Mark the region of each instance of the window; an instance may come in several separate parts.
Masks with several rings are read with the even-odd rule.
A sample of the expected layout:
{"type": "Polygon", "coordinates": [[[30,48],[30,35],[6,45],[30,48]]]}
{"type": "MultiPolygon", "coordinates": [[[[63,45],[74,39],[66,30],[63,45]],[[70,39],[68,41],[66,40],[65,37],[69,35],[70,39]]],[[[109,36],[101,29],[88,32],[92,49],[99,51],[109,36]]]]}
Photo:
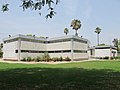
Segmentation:
{"type": "Polygon", "coordinates": [[[74,53],[87,53],[87,51],[85,50],[74,50],[74,53]]]}

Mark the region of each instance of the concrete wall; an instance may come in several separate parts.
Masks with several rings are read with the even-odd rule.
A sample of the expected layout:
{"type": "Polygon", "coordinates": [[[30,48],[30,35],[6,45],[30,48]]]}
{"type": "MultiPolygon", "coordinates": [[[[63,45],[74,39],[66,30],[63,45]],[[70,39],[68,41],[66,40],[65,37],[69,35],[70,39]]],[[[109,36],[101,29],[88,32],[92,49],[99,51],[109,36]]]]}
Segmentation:
{"type": "Polygon", "coordinates": [[[76,60],[84,59],[88,59],[88,53],[74,53],[73,55],[73,59],[76,60]]]}
{"type": "Polygon", "coordinates": [[[114,56],[112,52],[114,51],[115,53],[116,51],[115,56],[117,56],[117,50],[112,49],[108,48],[110,49],[95,49],[95,57],[107,57],[105,56],[109,57],[113,57],[114,56]]]}
{"type": "Polygon", "coordinates": [[[21,50],[38,50],[45,51],[46,49],[46,44],[42,43],[31,42],[27,41],[21,41],[21,50]]]}
{"type": "Polygon", "coordinates": [[[64,42],[52,43],[47,44],[47,51],[60,50],[71,50],[71,41],[67,41],[69,42],[64,42]]]}
{"type": "MultiPolygon", "coordinates": [[[[79,50],[84,51],[88,51],[88,45],[85,43],[73,41],[73,50],[79,50]]],[[[88,59],[88,52],[86,53],[75,53],[74,51],[73,58],[73,59],[77,60],[78,59],[88,59]]]]}
{"type": "MultiPolygon", "coordinates": [[[[42,51],[46,51],[46,44],[42,43],[33,42],[25,41],[21,41],[21,50],[29,50],[42,51]]],[[[23,52],[20,54],[22,60],[22,58],[30,57],[35,58],[38,56],[40,56],[44,54],[42,53],[31,53],[23,52]]]]}
{"type": "Polygon", "coordinates": [[[95,57],[104,57],[108,56],[109,58],[110,54],[110,49],[95,49],[95,57]]]}
{"type": "Polygon", "coordinates": [[[73,49],[76,50],[88,50],[88,45],[85,43],[84,43],[73,41],[73,49]]]}
{"type": "MultiPolygon", "coordinates": [[[[66,41],[68,42],[63,42],[51,43],[47,44],[47,51],[55,51],[60,50],[58,51],[67,50],[71,50],[71,41],[66,41]]],[[[62,53],[64,52],[60,53],[49,53],[50,57],[59,57],[63,56],[61,57],[66,58],[68,56],[70,59],[71,57],[71,52],[62,53]]]]}
{"type": "Polygon", "coordinates": [[[8,59],[17,60],[17,53],[15,53],[15,49],[16,51],[18,47],[18,42],[16,40],[15,42],[7,43],[6,42],[3,46],[3,50],[4,54],[3,55],[3,59],[8,59]]]}

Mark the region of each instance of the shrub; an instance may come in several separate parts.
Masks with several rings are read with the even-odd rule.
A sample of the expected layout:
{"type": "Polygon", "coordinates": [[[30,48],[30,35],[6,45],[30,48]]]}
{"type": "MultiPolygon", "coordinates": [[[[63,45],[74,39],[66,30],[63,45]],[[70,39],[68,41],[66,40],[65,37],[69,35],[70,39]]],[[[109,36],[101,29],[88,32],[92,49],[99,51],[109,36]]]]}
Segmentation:
{"type": "Polygon", "coordinates": [[[54,57],[53,56],[52,61],[56,62],[58,59],[57,57],[54,57]]]}
{"type": "Polygon", "coordinates": [[[42,61],[42,58],[40,56],[36,56],[38,57],[35,59],[35,63],[36,62],[42,61]]]}
{"type": "Polygon", "coordinates": [[[23,57],[21,61],[27,61],[25,57],[23,57]]]}
{"type": "Polygon", "coordinates": [[[113,59],[117,60],[120,59],[120,56],[113,57],[115,58],[113,59]]]}
{"type": "Polygon", "coordinates": [[[110,57],[107,56],[103,57],[103,59],[110,59],[108,58],[110,57]]]}
{"type": "Polygon", "coordinates": [[[48,53],[44,53],[44,55],[42,55],[42,60],[47,62],[50,61],[50,55],[48,53]]]}
{"type": "Polygon", "coordinates": [[[3,52],[0,51],[0,58],[3,57],[3,52]]]}
{"type": "Polygon", "coordinates": [[[68,56],[63,60],[66,61],[71,61],[71,60],[68,56]]]}
{"type": "Polygon", "coordinates": [[[59,59],[59,61],[63,61],[62,55],[59,59]]]}
{"type": "Polygon", "coordinates": [[[31,57],[27,57],[26,59],[28,62],[33,61],[31,57]]]}

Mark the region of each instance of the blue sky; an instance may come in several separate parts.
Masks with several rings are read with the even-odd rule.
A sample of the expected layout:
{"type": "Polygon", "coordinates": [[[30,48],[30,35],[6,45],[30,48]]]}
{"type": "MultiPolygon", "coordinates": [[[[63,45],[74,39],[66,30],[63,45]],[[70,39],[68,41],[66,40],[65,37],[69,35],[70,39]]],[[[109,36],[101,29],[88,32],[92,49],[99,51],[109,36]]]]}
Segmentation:
{"type": "Polygon", "coordinates": [[[54,18],[45,20],[45,15],[47,14],[47,10],[45,9],[42,10],[42,16],[39,16],[38,12],[28,10],[24,12],[23,12],[22,8],[19,7],[21,3],[21,1],[19,0],[0,0],[0,8],[4,3],[8,2],[10,3],[9,7],[10,9],[9,11],[4,13],[1,10],[0,13],[0,41],[3,37],[7,37],[10,33],[11,35],[22,34],[34,34],[37,36],[43,36],[52,37],[63,36],[65,35],[63,32],[66,27],[69,29],[69,35],[72,35],[76,32],[70,28],[70,24],[73,19],[79,19],[81,22],[82,26],[78,32],[79,36],[82,36],[90,40],[92,45],[98,44],[97,43],[96,35],[94,32],[96,27],[100,27],[102,30],[100,36],[100,43],[111,44],[113,43],[111,41],[115,38],[119,38],[120,40],[120,0],[61,0],[60,4],[54,7],[57,13],[54,18]]]}

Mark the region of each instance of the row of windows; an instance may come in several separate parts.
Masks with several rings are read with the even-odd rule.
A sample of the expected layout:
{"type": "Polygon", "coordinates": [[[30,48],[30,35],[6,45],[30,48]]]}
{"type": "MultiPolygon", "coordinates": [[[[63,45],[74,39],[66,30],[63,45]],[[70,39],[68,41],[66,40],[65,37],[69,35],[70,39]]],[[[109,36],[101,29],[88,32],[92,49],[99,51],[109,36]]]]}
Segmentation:
{"type": "MultiPolygon", "coordinates": [[[[63,50],[51,51],[42,51],[30,50],[21,50],[21,53],[67,53],[72,51],[70,50],[63,50]]],[[[15,50],[15,53],[18,53],[18,50],[15,50]]]]}
{"type": "Polygon", "coordinates": [[[87,53],[87,51],[85,50],[75,50],[72,52],[77,53],[87,53]]]}
{"type": "MultiPolygon", "coordinates": [[[[70,50],[62,50],[50,51],[42,51],[30,50],[21,50],[21,53],[46,53],[44,52],[51,53],[68,53],[72,51],[70,50]]],[[[83,50],[73,50],[74,53],[87,53],[87,51],[83,50]]],[[[18,53],[18,50],[15,50],[15,53],[18,53]]]]}

